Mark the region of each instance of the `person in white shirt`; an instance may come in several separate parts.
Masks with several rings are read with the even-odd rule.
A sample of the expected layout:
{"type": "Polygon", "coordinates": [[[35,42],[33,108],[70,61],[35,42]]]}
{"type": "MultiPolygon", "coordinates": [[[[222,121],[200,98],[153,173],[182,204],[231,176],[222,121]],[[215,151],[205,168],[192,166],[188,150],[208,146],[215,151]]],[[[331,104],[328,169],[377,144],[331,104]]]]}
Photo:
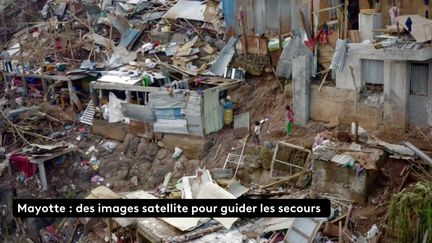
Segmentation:
{"type": "Polygon", "coordinates": [[[3,61],[5,70],[7,72],[13,72],[13,70],[11,62],[12,60],[9,52],[8,52],[6,47],[4,47],[2,52],[1,52],[0,56],[3,61]]]}
{"type": "Polygon", "coordinates": [[[256,144],[260,144],[259,136],[261,128],[261,122],[257,121],[255,122],[254,133],[254,141],[256,144]]]}

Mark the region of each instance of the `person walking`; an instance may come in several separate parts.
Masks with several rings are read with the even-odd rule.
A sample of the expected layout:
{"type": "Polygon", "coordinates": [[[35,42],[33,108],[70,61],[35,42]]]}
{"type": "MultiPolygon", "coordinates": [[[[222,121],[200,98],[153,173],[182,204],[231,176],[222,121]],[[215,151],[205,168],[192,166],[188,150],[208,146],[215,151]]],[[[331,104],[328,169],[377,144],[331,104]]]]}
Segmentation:
{"type": "Polygon", "coordinates": [[[12,60],[9,52],[8,52],[6,47],[4,47],[2,52],[1,52],[0,56],[3,61],[4,65],[4,68],[6,72],[13,72],[13,70],[11,62],[12,60]]]}
{"type": "Polygon", "coordinates": [[[254,140],[255,144],[259,145],[260,143],[259,137],[261,128],[261,122],[257,121],[255,121],[254,134],[254,140]]]}
{"type": "Polygon", "coordinates": [[[286,111],[286,116],[288,120],[287,124],[286,125],[286,129],[287,135],[291,135],[292,131],[292,127],[294,122],[294,115],[295,115],[293,111],[290,106],[291,105],[287,105],[286,107],[287,113],[286,111]]]}

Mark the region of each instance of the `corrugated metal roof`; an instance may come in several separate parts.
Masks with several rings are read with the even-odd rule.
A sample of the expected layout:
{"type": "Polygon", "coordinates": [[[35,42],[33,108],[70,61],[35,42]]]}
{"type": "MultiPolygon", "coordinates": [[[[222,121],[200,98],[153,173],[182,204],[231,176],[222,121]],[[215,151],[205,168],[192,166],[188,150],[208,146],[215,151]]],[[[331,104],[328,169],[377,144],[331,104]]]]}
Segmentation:
{"type": "Polygon", "coordinates": [[[297,11],[297,1],[287,0],[222,0],[222,7],[224,16],[224,20],[227,27],[235,30],[237,34],[243,34],[243,28],[240,19],[237,17],[240,9],[245,12],[246,17],[244,20],[244,24],[247,32],[257,34],[269,34],[273,36],[277,35],[279,32],[286,33],[291,31],[300,29],[299,15],[297,11]],[[275,21],[275,19],[279,19],[281,21],[275,21]]]}
{"type": "Polygon", "coordinates": [[[285,242],[296,243],[308,243],[312,242],[313,238],[314,238],[317,231],[320,226],[322,221],[321,219],[313,218],[296,218],[292,224],[285,237],[285,242]]]}
{"type": "Polygon", "coordinates": [[[121,40],[119,44],[129,50],[133,47],[134,43],[138,40],[140,35],[141,35],[141,30],[134,29],[130,28],[132,29],[128,29],[126,33],[121,36],[121,40]]]}
{"type": "Polygon", "coordinates": [[[227,43],[223,48],[219,54],[219,55],[212,65],[210,71],[219,76],[224,76],[225,70],[227,66],[228,66],[232,59],[235,54],[235,45],[238,39],[234,37],[231,37],[227,43]]]}
{"type": "Polygon", "coordinates": [[[302,55],[310,55],[312,54],[308,48],[305,45],[300,38],[294,38],[290,40],[289,40],[287,45],[284,47],[280,57],[276,71],[276,74],[281,77],[290,78],[292,73],[292,63],[294,58],[299,56],[302,55]]]}
{"type": "MultiPolygon", "coordinates": [[[[236,197],[218,185],[214,183],[207,183],[203,185],[202,184],[200,190],[197,196],[197,199],[236,199],[236,197]]],[[[222,224],[225,228],[229,229],[238,218],[213,218],[222,224]]]]}
{"type": "Polygon", "coordinates": [[[177,4],[170,8],[163,16],[163,18],[170,19],[174,19],[181,18],[188,19],[192,20],[205,21],[204,13],[207,5],[206,4],[202,4],[201,1],[180,0],[177,4]]]}
{"type": "Polygon", "coordinates": [[[343,72],[345,66],[345,62],[348,52],[348,40],[344,40],[338,39],[336,42],[336,49],[334,55],[333,53],[332,61],[330,67],[330,69],[340,71],[338,72],[343,72]]]}

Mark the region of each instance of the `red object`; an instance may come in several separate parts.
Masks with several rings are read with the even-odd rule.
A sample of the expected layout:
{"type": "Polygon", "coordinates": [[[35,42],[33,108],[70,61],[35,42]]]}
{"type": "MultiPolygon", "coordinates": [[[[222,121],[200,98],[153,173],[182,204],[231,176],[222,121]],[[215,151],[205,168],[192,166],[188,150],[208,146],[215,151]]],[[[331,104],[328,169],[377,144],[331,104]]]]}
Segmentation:
{"type": "Polygon", "coordinates": [[[294,115],[295,115],[293,111],[292,110],[288,110],[286,114],[287,118],[289,121],[290,122],[294,122],[294,115]]]}
{"type": "Polygon", "coordinates": [[[57,231],[55,225],[53,224],[51,225],[46,227],[47,232],[53,235],[56,234],[57,231]]]}
{"type": "Polygon", "coordinates": [[[55,43],[56,43],[56,49],[61,50],[62,48],[62,43],[60,39],[57,39],[55,43]]]}
{"type": "Polygon", "coordinates": [[[322,31],[320,31],[316,39],[318,39],[318,42],[321,44],[327,44],[328,42],[327,38],[328,34],[326,32],[322,31]]]}
{"type": "Polygon", "coordinates": [[[24,174],[26,177],[30,177],[36,174],[37,168],[38,167],[34,164],[29,162],[31,161],[25,156],[18,154],[12,154],[10,157],[10,159],[14,165],[20,169],[24,174]]]}
{"type": "Polygon", "coordinates": [[[314,39],[311,39],[304,41],[305,45],[312,51],[314,51],[314,50],[316,43],[314,39]]]}
{"type": "Polygon", "coordinates": [[[89,164],[89,161],[87,160],[81,160],[80,163],[81,167],[82,166],[89,164]]]}

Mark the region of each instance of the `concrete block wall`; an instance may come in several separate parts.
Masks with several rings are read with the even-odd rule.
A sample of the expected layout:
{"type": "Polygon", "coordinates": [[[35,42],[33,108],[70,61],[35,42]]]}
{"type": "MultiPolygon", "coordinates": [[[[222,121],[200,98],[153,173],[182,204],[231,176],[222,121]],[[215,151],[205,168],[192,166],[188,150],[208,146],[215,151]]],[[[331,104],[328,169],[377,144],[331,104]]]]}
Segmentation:
{"type": "MultiPolygon", "coordinates": [[[[354,103],[355,93],[353,90],[334,88],[336,87],[323,87],[320,93],[318,90],[319,86],[313,85],[311,86],[310,107],[310,117],[312,120],[332,123],[337,124],[343,124],[350,125],[354,120],[354,103]]],[[[377,131],[382,129],[383,123],[383,111],[382,107],[374,106],[375,105],[358,104],[359,121],[359,125],[364,128],[371,131],[377,131]]]]}
{"type": "Polygon", "coordinates": [[[301,125],[305,125],[309,120],[310,98],[310,92],[311,70],[310,65],[312,57],[308,56],[300,56],[293,59],[293,69],[292,73],[293,81],[293,105],[294,113],[296,114],[295,119],[295,123],[301,125]]]}
{"type": "Polygon", "coordinates": [[[332,162],[314,160],[315,170],[313,174],[312,183],[312,191],[320,193],[327,193],[343,199],[350,200],[361,203],[366,202],[370,193],[372,192],[379,172],[374,170],[367,170],[357,176],[353,169],[344,167],[332,162]]]}

